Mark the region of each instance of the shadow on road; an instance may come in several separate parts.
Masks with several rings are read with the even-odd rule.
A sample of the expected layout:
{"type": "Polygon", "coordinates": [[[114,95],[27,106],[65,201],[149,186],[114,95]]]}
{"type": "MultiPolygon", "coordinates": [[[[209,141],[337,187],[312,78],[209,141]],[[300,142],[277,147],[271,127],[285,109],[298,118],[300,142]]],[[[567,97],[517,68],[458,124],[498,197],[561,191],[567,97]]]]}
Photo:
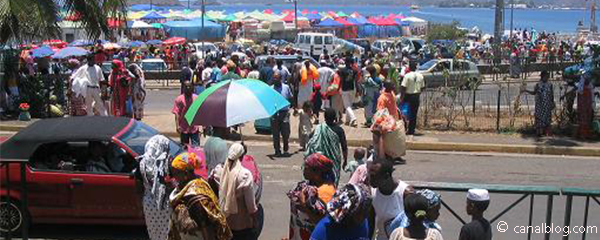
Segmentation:
{"type": "Polygon", "coordinates": [[[94,225],[51,225],[40,224],[32,226],[29,234],[32,239],[38,238],[49,239],[70,239],[93,240],[131,240],[135,239],[136,240],[149,239],[145,226],[116,226],[94,225]]]}

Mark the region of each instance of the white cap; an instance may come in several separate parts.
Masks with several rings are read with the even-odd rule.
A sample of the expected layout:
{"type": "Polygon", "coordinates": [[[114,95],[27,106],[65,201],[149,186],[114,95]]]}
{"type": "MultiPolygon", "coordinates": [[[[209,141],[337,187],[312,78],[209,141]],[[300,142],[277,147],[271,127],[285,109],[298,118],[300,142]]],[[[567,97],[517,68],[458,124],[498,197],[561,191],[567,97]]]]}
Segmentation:
{"type": "Polygon", "coordinates": [[[484,189],[470,189],[468,190],[467,199],[474,201],[489,201],[490,199],[488,190],[484,189]]]}

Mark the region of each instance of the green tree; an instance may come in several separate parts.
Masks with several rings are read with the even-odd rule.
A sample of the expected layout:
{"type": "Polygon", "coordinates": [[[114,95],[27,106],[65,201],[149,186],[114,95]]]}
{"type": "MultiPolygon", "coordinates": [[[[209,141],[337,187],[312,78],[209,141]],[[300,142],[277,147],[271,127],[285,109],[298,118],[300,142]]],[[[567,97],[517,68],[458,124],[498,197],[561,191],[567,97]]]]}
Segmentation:
{"type": "Polygon", "coordinates": [[[457,40],[462,38],[466,35],[467,31],[462,30],[458,28],[461,24],[457,21],[453,21],[453,22],[449,24],[439,23],[429,23],[427,34],[426,38],[428,42],[439,39],[444,40],[457,40]]]}
{"type": "Polygon", "coordinates": [[[126,0],[0,0],[0,43],[5,43],[10,40],[20,41],[53,38],[57,38],[60,33],[59,23],[61,16],[69,16],[73,15],[78,16],[78,21],[87,33],[90,39],[98,38],[102,33],[108,35],[110,31],[107,21],[110,18],[124,20],[126,16],[126,0]]]}

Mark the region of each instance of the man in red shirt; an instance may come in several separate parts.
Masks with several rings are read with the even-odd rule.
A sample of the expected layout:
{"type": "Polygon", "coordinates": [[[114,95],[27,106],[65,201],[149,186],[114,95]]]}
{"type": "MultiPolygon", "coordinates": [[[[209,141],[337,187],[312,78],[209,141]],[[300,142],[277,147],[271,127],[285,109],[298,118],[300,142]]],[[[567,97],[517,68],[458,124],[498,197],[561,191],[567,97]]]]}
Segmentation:
{"type": "Polygon", "coordinates": [[[180,134],[180,138],[181,144],[185,144],[195,146],[199,146],[200,142],[199,133],[199,127],[197,126],[189,125],[184,116],[189,108],[197,97],[194,93],[194,87],[190,81],[185,81],[183,84],[184,87],[182,95],[178,96],[175,100],[172,112],[175,116],[176,130],[180,134]]]}

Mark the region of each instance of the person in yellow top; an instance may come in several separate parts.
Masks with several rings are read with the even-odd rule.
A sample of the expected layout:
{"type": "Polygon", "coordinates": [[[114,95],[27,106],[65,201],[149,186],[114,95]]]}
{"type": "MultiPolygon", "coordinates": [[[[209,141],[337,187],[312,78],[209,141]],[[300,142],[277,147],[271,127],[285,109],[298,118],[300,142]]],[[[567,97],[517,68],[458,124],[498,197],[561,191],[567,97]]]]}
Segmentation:
{"type": "Polygon", "coordinates": [[[312,94],[313,88],[313,82],[319,80],[319,74],[316,67],[309,62],[310,61],[305,61],[301,69],[300,74],[300,81],[297,98],[297,106],[302,106],[304,102],[309,101],[312,94]]]}
{"type": "Polygon", "coordinates": [[[420,103],[420,94],[426,86],[423,75],[416,71],[416,63],[412,61],[409,65],[410,72],[406,74],[401,84],[400,90],[401,94],[401,102],[408,104],[409,108],[409,113],[407,117],[409,122],[408,125],[407,135],[412,136],[408,138],[410,138],[414,135],[416,126],[417,120],[418,111],[420,103]]]}

